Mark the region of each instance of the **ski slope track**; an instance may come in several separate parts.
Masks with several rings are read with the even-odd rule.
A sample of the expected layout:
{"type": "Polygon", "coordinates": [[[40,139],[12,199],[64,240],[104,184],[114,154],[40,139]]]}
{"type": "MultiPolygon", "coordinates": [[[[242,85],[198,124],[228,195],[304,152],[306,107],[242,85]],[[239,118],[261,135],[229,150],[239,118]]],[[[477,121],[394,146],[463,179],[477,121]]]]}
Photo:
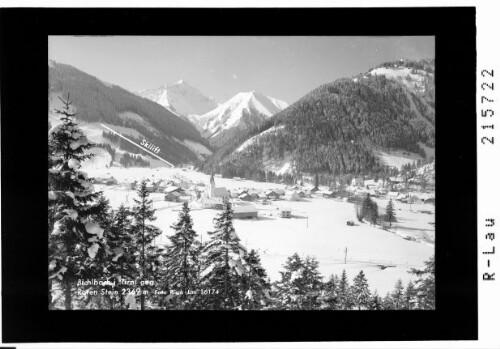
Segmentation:
{"type": "Polygon", "coordinates": [[[122,138],[126,140],[132,144],[145,151],[151,155],[155,157],[164,162],[173,168],[175,167],[174,165],[164,159],[152,152],[136,143],[131,140],[130,140],[119,133],[106,126],[103,124],[101,124],[101,126],[112,132],[122,138]]]}

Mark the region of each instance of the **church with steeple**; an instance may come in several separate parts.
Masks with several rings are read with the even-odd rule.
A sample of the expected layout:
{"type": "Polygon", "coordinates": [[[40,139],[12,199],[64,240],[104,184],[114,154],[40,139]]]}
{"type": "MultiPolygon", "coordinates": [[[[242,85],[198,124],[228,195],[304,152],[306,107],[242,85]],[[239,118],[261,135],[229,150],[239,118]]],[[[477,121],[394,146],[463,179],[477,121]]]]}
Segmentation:
{"type": "Polygon", "coordinates": [[[212,171],[210,178],[209,184],[205,192],[202,197],[202,202],[204,207],[209,208],[217,206],[229,200],[230,194],[228,190],[224,187],[217,187],[215,181],[214,176],[212,171]]]}

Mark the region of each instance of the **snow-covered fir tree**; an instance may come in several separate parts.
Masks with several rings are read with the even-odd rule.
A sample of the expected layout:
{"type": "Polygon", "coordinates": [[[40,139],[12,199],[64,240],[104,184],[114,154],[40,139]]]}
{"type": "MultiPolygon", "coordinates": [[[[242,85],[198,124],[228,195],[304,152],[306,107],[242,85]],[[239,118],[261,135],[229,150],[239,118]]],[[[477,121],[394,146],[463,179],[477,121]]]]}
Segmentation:
{"type": "Polygon", "coordinates": [[[362,269],[356,276],[353,280],[353,284],[351,288],[351,293],[353,301],[353,304],[358,310],[367,309],[369,308],[371,293],[369,289],[368,282],[362,269]]]}
{"type": "Polygon", "coordinates": [[[386,212],[384,218],[384,220],[390,224],[390,227],[392,227],[392,223],[398,222],[397,221],[393,203],[392,199],[390,199],[386,207],[386,212]]]}
{"type": "Polygon", "coordinates": [[[155,285],[158,281],[159,274],[158,270],[161,263],[159,248],[153,244],[155,238],[159,236],[162,232],[155,226],[148,223],[156,220],[155,211],[152,206],[152,201],[149,197],[150,194],[147,188],[147,183],[144,179],[140,184],[137,190],[138,199],[134,199],[135,204],[132,209],[132,215],[133,219],[132,228],[135,243],[139,246],[139,250],[135,252],[136,258],[136,264],[138,271],[138,278],[140,282],[144,282],[144,286],[141,286],[140,302],[142,311],[146,308],[146,295],[144,291],[148,292],[147,297],[151,303],[155,300],[152,292],[155,285]]]}
{"type": "Polygon", "coordinates": [[[339,309],[344,310],[348,310],[352,309],[353,305],[352,297],[349,283],[346,271],[344,269],[341,275],[339,284],[338,285],[337,290],[339,309]]]}
{"type": "Polygon", "coordinates": [[[270,294],[270,290],[271,286],[266,271],[262,266],[258,252],[253,249],[243,257],[247,267],[247,271],[243,277],[243,286],[246,291],[243,306],[243,308],[251,310],[264,308],[269,306],[272,301],[270,294]]]}
{"type": "Polygon", "coordinates": [[[223,207],[223,211],[214,219],[214,230],[207,233],[210,239],[203,248],[203,260],[204,264],[200,275],[202,284],[204,289],[208,289],[209,294],[204,297],[205,306],[211,309],[241,309],[242,300],[244,296],[242,284],[242,277],[247,272],[245,260],[246,248],[242,246],[233,226],[233,211],[230,203],[226,202],[223,207]]]}
{"type": "MultiPolygon", "coordinates": [[[[113,253],[113,257],[108,259],[106,264],[107,278],[116,285],[112,289],[117,291],[119,285],[126,281],[134,281],[137,274],[137,269],[135,265],[135,258],[134,253],[138,251],[138,247],[134,242],[131,225],[132,223],[130,210],[122,204],[112,217],[112,222],[105,234],[108,249],[113,253]]],[[[111,309],[123,309],[125,306],[125,295],[119,292],[118,296],[110,298],[110,305],[111,309]]]]}
{"type": "Polygon", "coordinates": [[[388,292],[382,301],[382,308],[385,310],[394,310],[395,308],[393,300],[391,293],[388,292]]]}
{"type": "Polygon", "coordinates": [[[412,268],[410,273],[418,277],[415,283],[416,288],[417,292],[417,303],[419,309],[435,309],[435,260],[433,256],[427,261],[425,261],[425,267],[422,269],[416,269],[412,268]]]}
{"type": "MultiPolygon", "coordinates": [[[[64,298],[64,309],[72,309],[75,298],[74,294],[78,279],[89,279],[98,276],[92,262],[98,253],[103,253],[103,230],[94,219],[99,213],[102,208],[96,201],[99,194],[95,192],[90,178],[83,172],[79,170],[82,162],[93,157],[85,152],[93,146],[85,139],[74,118],[76,114],[71,111],[71,103],[69,97],[65,100],[61,99],[64,107],[55,111],[60,115],[61,124],[52,128],[49,132],[49,149],[50,153],[49,170],[49,189],[48,193],[49,205],[49,287],[51,292],[55,287],[64,293],[58,295],[64,298]]],[[[56,302],[57,298],[50,301],[56,302]]]]}
{"type": "MultiPolygon", "coordinates": [[[[94,220],[103,231],[103,237],[100,250],[93,259],[89,266],[92,270],[94,275],[99,276],[101,279],[110,277],[109,268],[109,262],[112,260],[109,256],[113,254],[109,248],[107,236],[111,226],[113,213],[109,204],[109,200],[100,192],[96,201],[100,211],[95,215],[94,220]]],[[[108,295],[104,297],[101,293],[102,288],[110,292],[113,288],[111,285],[94,285],[90,286],[78,286],[82,290],[92,289],[98,293],[93,295],[89,293],[80,299],[82,308],[99,309],[111,308],[112,301],[108,295]]]]}
{"type": "Polygon", "coordinates": [[[338,276],[332,274],[326,283],[325,282],[323,288],[322,303],[323,301],[322,309],[334,310],[338,309],[338,301],[337,290],[340,280],[338,276]]]}
{"type": "Polygon", "coordinates": [[[408,309],[409,310],[415,309],[416,304],[417,300],[417,290],[416,290],[412,281],[409,281],[405,290],[404,298],[405,302],[404,309],[408,309]]]}
{"type": "Polygon", "coordinates": [[[276,293],[278,296],[278,307],[281,309],[319,309],[322,301],[317,299],[321,296],[321,290],[322,286],[321,277],[318,270],[318,263],[316,259],[312,257],[306,257],[303,261],[297,253],[296,253],[289,257],[283,267],[285,270],[280,272],[281,276],[281,280],[276,283],[276,293]]]}
{"type": "Polygon", "coordinates": [[[401,279],[398,279],[396,283],[393,291],[391,294],[393,306],[395,310],[403,309],[405,305],[404,291],[404,287],[401,279]]]}
{"type": "Polygon", "coordinates": [[[369,304],[369,309],[372,310],[382,310],[382,300],[378,294],[377,290],[375,290],[375,291],[370,299],[369,304]]]}
{"type": "Polygon", "coordinates": [[[306,291],[305,305],[305,309],[319,309],[321,305],[321,301],[317,299],[321,296],[322,282],[322,277],[318,269],[319,268],[319,264],[316,258],[314,257],[307,256],[304,262],[304,266],[301,277],[304,286],[306,291]]]}
{"type": "Polygon", "coordinates": [[[298,254],[294,253],[292,256],[288,257],[283,267],[284,271],[280,271],[281,276],[281,280],[275,283],[275,291],[278,309],[300,309],[302,296],[301,293],[303,293],[297,280],[300,276],[300,272],[304,266],[302,260],[298,254]]]}
{"type": "Polygon", "coordinates": [[[173,277],[170,286],[174,289],[182,292],[182,300],[186,301],[188,290],[195,290],[198,286],[198,276],[200,272],[199,258],[201,245],[197,239],[197,235],[193,228],[193,222],[190,214],[190,210],[187,202],[185,202],[179,214],[178,221],[170,227],[175,231],[173,235],[169,236],[171,243],[168,262],[169,266],[169,271],[173,277]]]}

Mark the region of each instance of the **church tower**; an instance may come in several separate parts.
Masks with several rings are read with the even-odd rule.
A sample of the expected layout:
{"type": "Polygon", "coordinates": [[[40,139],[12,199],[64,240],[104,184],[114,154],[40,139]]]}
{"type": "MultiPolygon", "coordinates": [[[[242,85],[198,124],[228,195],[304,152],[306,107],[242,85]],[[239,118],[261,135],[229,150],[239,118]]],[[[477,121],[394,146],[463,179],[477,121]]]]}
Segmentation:
{"type": "Polygon", "coordinates": [[[210,194],[210,198],[214,198],[215,196],[215,191],[216,185],[215,187],[215,182],[213,174],[213,172],[211,172],[210,182],[209,186],[210,194]]]}

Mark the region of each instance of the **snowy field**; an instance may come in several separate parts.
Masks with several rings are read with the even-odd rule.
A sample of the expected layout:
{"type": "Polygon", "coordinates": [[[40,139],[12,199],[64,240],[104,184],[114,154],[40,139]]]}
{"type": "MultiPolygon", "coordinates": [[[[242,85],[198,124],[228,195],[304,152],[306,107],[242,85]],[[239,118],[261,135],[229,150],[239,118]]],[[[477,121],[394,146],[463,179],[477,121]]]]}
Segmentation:
{"type": "MultiPolygon", "coordinates": [[[[234,223],[235,229],[243,244],[259,251],[263,264],[272,281],[278,280],[286,258],[296,252],[303,257],[314,256],[318,259],[320,272],[326,279],[331,273],[340,274],[345,268],[350,280],[362,269],[365,273],[372,291],[376,289],[381,296],[392,290],[397,279],[401,278],[405,284],[414,277],[407,272],[411,267],[420,268],[424,266],[424,262],[434,255],[434,206],[422,204],[406,204],[395,202],[396,215],[399,221],[390,231],[362,223],[357,223],[353,204],[320,197],[314,197],[295,202],[280,200],[266,206],[253,203],[258,209],[259,219],[236,219],[234,223]],[[292,211],[292,218],[280,218],[277,214],[278,207],[289,207],[292,211]],[[346,226],[347,220],[355,221],[357,226],[346,226]],[[419,241],[410,241],[403,237],[414,237],[419,241]],[[347,248],[347,260],[344,264],[345,248],[347,248]],[[382,270],[379,265],[390,266],[382,270]]],[[[84,169],[91,177],[109,174],[113,175],[120,183],[147,178],[155,180],[177,178],[200,182],[208,183],[209,177],[205,174],[189,170],[158,168],[135,168],[129,169],[117,168],[105,169],[88,166],[84,169]]],[[[163,202],[163,195],[159,193],[151,194],[158,219],[153,223],[164,232],[156,243],[168,243],[167,236],[172,233],[170,226],[177,220],[180,203],[163,202]]],[[[191,204],[194,229],[205,242],[208,237],[207,232],[213,228],[213,219],[220,211],[209,209],[200,209],[197,203],[191,204]]],[[[108,186],[96,185],[96,190],[103,190],[113,208],[117,208],[121,204],[134,205],[135,191],[128,191],[124,185],[108,186]]],[[[217,186],[224,186],[231,190],[244,187],[262,190],[277,188],[284,188],[284,185],[251,181],[215,178],[217,186]]],[[[386,199],[376,199],[380,214],[385,213],[386,199]]]]}

